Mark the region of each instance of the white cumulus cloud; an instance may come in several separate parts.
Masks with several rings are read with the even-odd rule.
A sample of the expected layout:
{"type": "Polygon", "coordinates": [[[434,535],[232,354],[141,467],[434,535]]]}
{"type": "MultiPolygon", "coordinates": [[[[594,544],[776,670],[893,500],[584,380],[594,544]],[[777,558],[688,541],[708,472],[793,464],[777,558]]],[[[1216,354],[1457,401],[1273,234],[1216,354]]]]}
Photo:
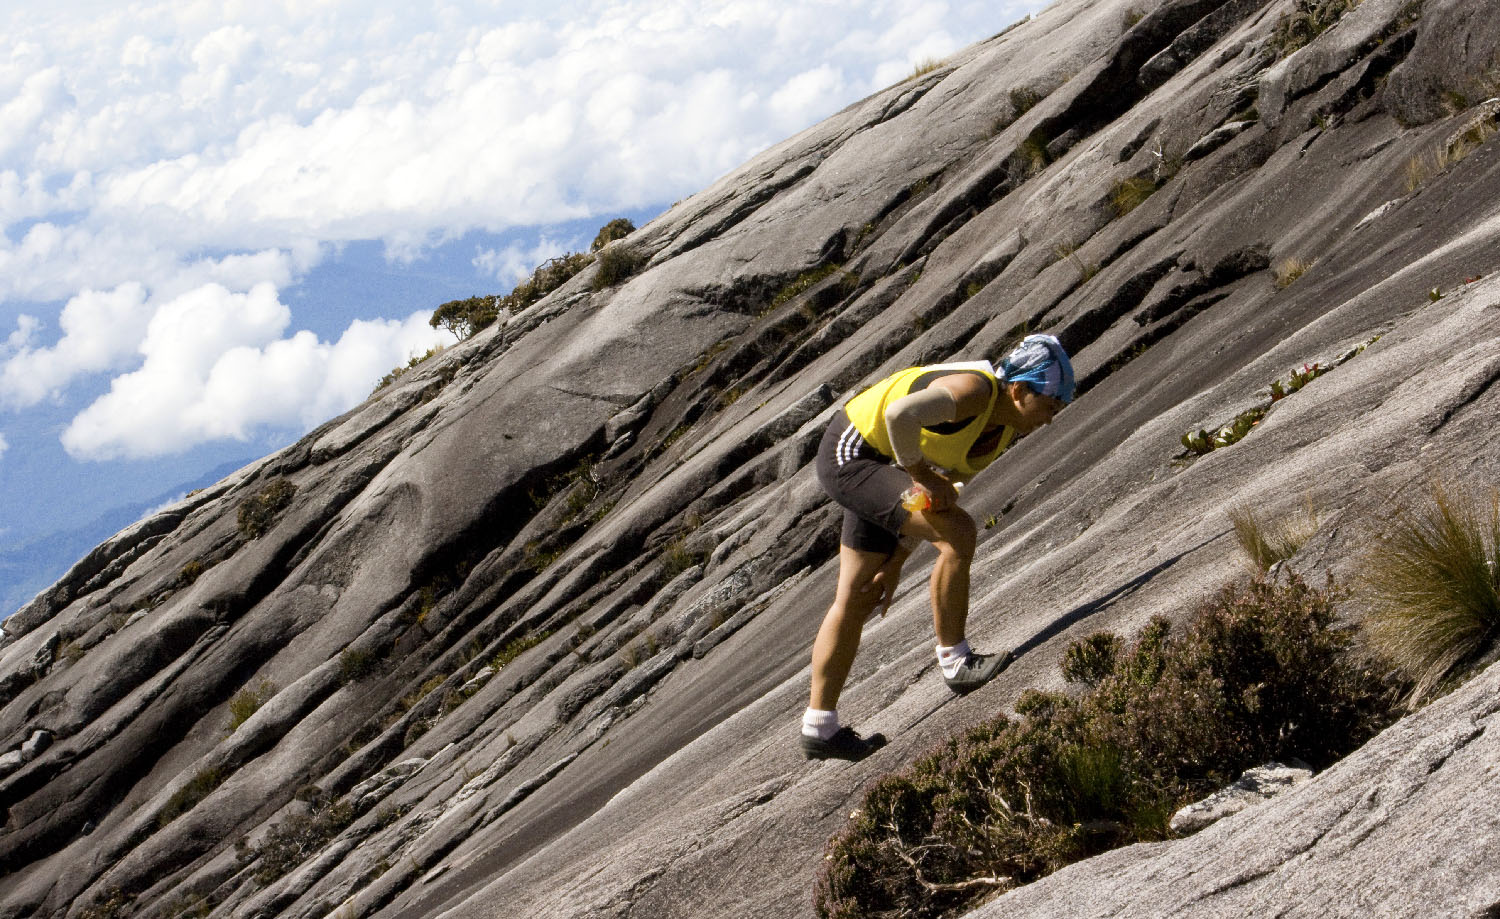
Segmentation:
{"type": "Polygon", "coordinates": [[[248,440],[257,429],[303,430],[362,401],[381,374],[436,345],[452,343],[452,336],[428,325],[429,312],[414,313],[405,320],[354,321],[335,343],[327,344],[305,329],[283,339],[291,314],[268,283],[241,295],[212,284],[188,293],[163,306],[152,319],[140,348],[145,360],[139,369],[116,377],[107,393],[78,415],[63,433],[62,442],[70,454],[81,459],[141,458],[175,452],[205,441],[225,439],[248,440]]]}
{"type": "Polygon", "coordinates": [[[512,244],[502,249],[478,249],[471,263],[482,273],[499,281],[514,284],[529,278],[536,268],[548,260],[585,247],[576,242],[569,244],[543,236],[534,247],[524,247],[518,244],[512,244]]]}
{"type": "MultiPolygon", "coordinates": [[[[998,30],[1036,2],[952,7],[946,2],[595,0],[573,4],[509,3],[502,10],[331,0],[321,3],[230,7],[211,17],[200,6],[150,2],[84,16],[73,3],[14,17],[17,44],[26,47],[6,80],[15,90],[0,119],[0,149],[15,175],[0,174],[0,215],[34,212],[66,188],[93,245],[128,245],[135,235],[111,238],[104,227],[129,227],[178,255],[193,247],[273,248],[307,238],[328,242],[380,238],[402,256],[469,230],[537,226],[673,200],[706,184],[756,151],[909,72],[913,64],[998,30]]],[[[85,279],[98,288],[120,279],[85,279]]]]}
{"type": "Polygon", "coordinates": [[[61,312],[62,338],[53,346],[36,349],[29,347],[39,324],[35,318],[23,314],[8,341],[17,352],[0,367],[0,400],[15,407],[33,405],[59,390],[79,374],[110,370],[135,353],[151,316],[145,309],[145,289],[137,283],[129,283],[107,292],[87,290],[72,298],[61,312]]]}
{"type": "Polygon", "coordinates": [[[361,398],[382,372],[438,340],[418,317],[353,322],[332,344],[304,331],[279,297],[346,243],[379,239],[393,261],[412,262],[467,234],[534,228],[537,245],[477,246],[472,267],[497,281],[514,281],[566,247],[545,232],[550,225],[660,206],[701,188],[757,152],[859,98],[1039,8],[1039,0],[800,0],[579,0],[573,3],[410,4],[393,0],[320,0],[316,3],[211,4],[148,0],[123,5],[60,0],[21,6],[0,19],[0,314],[15,325],[0,349],[0,403],[21,411],[89,380],[110,390],[75,418],[63,440],[76,457],[146,456],[275,427],[306,427],[361,398]]]}
{"type": "MultiPolygon", "coordinates": [[[[9,447],[8,443],[3,434],[0,434],[0,459],[4,456],[9,447]]],[[[0,532],[4,532],[1,529],[0,532]]]]}

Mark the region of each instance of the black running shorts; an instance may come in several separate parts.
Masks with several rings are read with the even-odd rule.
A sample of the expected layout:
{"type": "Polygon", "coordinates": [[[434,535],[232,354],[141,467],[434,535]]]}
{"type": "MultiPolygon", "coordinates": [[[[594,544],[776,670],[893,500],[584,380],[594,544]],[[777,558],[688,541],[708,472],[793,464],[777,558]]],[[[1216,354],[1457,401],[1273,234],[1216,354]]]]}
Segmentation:
{"type": "Polygon", "coordinates": [[[900,540],[899,532],[910,513],[901,506],[901,494],[913,485],[910,476],[885,455],[867,443],[842,409],[832,418],[819,447],[816,466],[819,479],[826,492],[845,509],[840,543],[853,549],[890,555],[895,552],[900,540]]]}

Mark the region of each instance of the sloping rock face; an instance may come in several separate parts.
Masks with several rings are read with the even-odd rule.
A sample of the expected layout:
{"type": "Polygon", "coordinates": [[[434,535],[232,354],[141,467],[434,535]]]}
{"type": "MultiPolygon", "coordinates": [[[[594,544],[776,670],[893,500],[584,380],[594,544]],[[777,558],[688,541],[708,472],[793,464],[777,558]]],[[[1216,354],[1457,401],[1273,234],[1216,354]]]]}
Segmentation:
{"type": "MultiPolygon", "coordinates": [[[[1270,516],[1314,503],[1321,528],[1291,563],[1306,576],[1346,576],[1392,506],[1438,478],[1486,485],[1500,477],[1492,441],[1500,394],[1500,144],[1494,143],[1500,23],[1481,0],[1365,1],[1310,44],[1285,55],[1273,38],[1291,2],[1069,0],[784,142],[618,243],[650,258],[634,277],[596,291],[592,268],[536,304],[429,361],[292,446],[118,535],[8,621],[0,657],[0,916],[445,917],[810,916],[813,874],[866,783],[1035,687],[1054,688],[1065,644],[1103,627],[1128,633],[1155,614],[1179,617],[1239,571],[1225,509],[1247,502],[1270,516]],[[889,617],[870,623],[840,714],[893,740],[863,764],[804,763],[795,745],[812,637],[833,592],[838,515],[819,491],[809,461],[826,420],[861,386],[903,365],[995,355],[1026,330],[1054,332],[1076,356],[1081,398],[966,488],[963,502],[985,526],[976,560],[970,633],[981,648],[1016,647],[1020,660],[985,690],[953,698],[936,674],[919,551],[889,617]],[[1183,455],[1181,434],[1228,423],[1294,366],[1339,365],[1279,403],[1243,441],[1199,458],[1183,455]]],[[[1195,838],[1112,853],[985,907],[990,915],[1061,915],[1045,891],[1094,884],[1076,914],[1311,914],[1478,915],[1495,914],[1492,707],[1493,671],[1277,801],[1224,820],[1195,838]],[[1381,880],[1359,897],[1308,892],[1338,873],[1381,880]]]]}

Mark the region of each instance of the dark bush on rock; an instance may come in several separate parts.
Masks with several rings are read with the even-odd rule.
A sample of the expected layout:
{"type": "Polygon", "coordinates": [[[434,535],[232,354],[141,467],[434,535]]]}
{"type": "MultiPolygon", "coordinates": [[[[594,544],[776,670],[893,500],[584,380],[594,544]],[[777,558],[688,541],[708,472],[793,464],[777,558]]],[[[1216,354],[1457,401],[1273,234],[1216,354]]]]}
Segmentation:
{"type": "Polygon", "coordinates": [[[549,259],[537,268],[529,280],[519,285],[506,297],[501,299],[500,306],[513,312],[518,312],[538,301],[564,284],[593,262],[594,256],[584,253],[575,252],[549,259]]]}
{"type": "Polygon", "coordinates": [[[536,268],[530,278],[520,283],[508,294],[503,296],[487,295],[446,302],[435,310],[428,323],[434,327],[447,329],[460,339],[465,339],[494,323],[502,311],[516,314],[529,307],[564,284],[595,260],[591,254],[575,252],[549,259],[536,268]]]}
{"type": "Polygon", "coordinates": [[[627,244],[623,243],[601,249],[597,256],[599,267],[592,281],[592,290],[601,291],[622,282],[644,267],[648,259],[646,254],[627,244]]]}
{"type": "Polygon", "coordinates": [[[1270,44],[1280,59],[1305,46],[1334,25],[1348,12],[1358,6],[1360,0],[1295,0],[1291,10],[1278,19],[1270,44]]]}
{"type": "Polygon", "coordinates": [[[590,247],[590,252],[598,252],[610,243],[616,240],[621,239],[635,231],[636,227],[628,218],[616,218],[603,226],[598,232],[590,247]]]}
{"type": "Polygon", "coordinates": [[[284,510],[289,506],[296,492],[296,486],[287,479],[277,478],[270,482],[264,489],[246,500],[239,506],[237,523],[240,534],[246,539],[255,539],[267,533],[284,510]]]}
{"type": "Polygon", "coordinates": [[[253,687],[248,686],[238,692],[230,699],[229,706],[230,718],[226,729],[231,732],[243,725],[246,721],[278,692],[279,688],[269,680],[263,679],[253,687]]]}
{"type": "Polygon", "coordinates": [[[494,323],[498,316],[500,297],[493,295],[477,295],[465,299],[449,301],[441,304],[434,312],[428,323],[435,328],[444,328],[461,340],[494,323]]]}
{"type": "Polygon", "coordinates": [[[338,677],[340,685],[346,685],[366,678],[377,672],[380,662],[378,656],[370,651],[359,648],[349,647],[340,652],[338,677]]]}
{"type": "Polygon", "coordinates": [[[814,895],[818,915],[830,919],[895,915],[934,917],[968,906],[978,897],[1029,882],[1079,859],[1131,842],[1168,838],[1172,812],[1234,780],[1244,769],[1275,759],[1297,757],[1323,768],[1357,747],[1388,722],[1395,694],[1350,652],[1351,635],[1333,625],[1332,589],[1316,590],[1293,576],[1283,581],[1256,580],[1227,588],[1204,604],[1180,636],[1161,618],[1154,619],[1130,647],[1106,632],[1076,642],[1065,654],[1064,674],[1093,687],[1081,696],[1027,691],[1016,704],[1019,720],[996,719],[972,729],[916,763],[872,784],[849,826],[830,841],[814,895]]]}
{"type": "Polygon", "coordinates": [[[216,767],[209,767],[197,772],[190,781],[171,796],[157,816],[158,828],[164,828],[173,820],[189,811],[221,785],[228,777],[226,772],[216,767]]]}
{"type": "Polygon", "coordinates": [[[1100,632],[1071,644],[1065,653],[1062,665],[1062,674],[1068,682],[1082,683],[1089,686],[1096,686],[1111,673],[1120,654],[1123,643],[1119,637],[1110,632],[1100,632]]]}
{"type": "Polygon", "coordinates": [[[530,278],[520,283],[507,296],[480,295],[444,303],[435,310],[429,321],[433,327],[446,329],[462,340],[493,324],[502,312],[519,313],[562,286],[598,258],[601,266],[593,282],[593,289],[599,291],[620,282],[644,266],[646,258],[631,247],[617,246],[606,250],[610,243],[625,237],[637,229],[628,218],[616,218],[600,228],[587,253],[573,252],[549,259],[536,268],[530,278]]]}
{"type": "Polygon", "coordinates": [[[352,803],[325,803],[313,807],[309,813],[289,815],[271,828],[261,845],[253,848],[243,844],[239,847],[239,857],[244,861],[258,860],[253,877],[261,885],[268,885],[289,873],[314,855],[352,823],[357,815],[352,803]]]}
{"type": "Polygon", "coordinates": [[[110,890],[103,899],[97,901],[77,914],[79,919],[117,919],[122,916],[129,910],[134,897],[116,887],[110,890]]]}

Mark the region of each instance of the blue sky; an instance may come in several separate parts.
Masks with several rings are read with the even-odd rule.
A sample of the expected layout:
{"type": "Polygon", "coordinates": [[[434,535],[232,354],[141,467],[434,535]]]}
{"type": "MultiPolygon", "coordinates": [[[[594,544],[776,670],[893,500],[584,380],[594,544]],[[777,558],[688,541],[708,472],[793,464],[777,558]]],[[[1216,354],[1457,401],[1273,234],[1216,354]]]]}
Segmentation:
{"type": "Polygon", "coordinates": [[[623,214],[641,223],[768,147],[853,102],[1041,8],[1036,0],[984,2],[813,0],[616,0],[399,3],[382,0],[290,0],[260,3],[62,0],[0,15],[0,529],[0,617],[57,577],[79,554],[143,511],[286,444],[363,399],[384,372],[445,339],[425,320],[446,299],[507,291],[545,258],[586,247],[599,225],[623,214]]]}

